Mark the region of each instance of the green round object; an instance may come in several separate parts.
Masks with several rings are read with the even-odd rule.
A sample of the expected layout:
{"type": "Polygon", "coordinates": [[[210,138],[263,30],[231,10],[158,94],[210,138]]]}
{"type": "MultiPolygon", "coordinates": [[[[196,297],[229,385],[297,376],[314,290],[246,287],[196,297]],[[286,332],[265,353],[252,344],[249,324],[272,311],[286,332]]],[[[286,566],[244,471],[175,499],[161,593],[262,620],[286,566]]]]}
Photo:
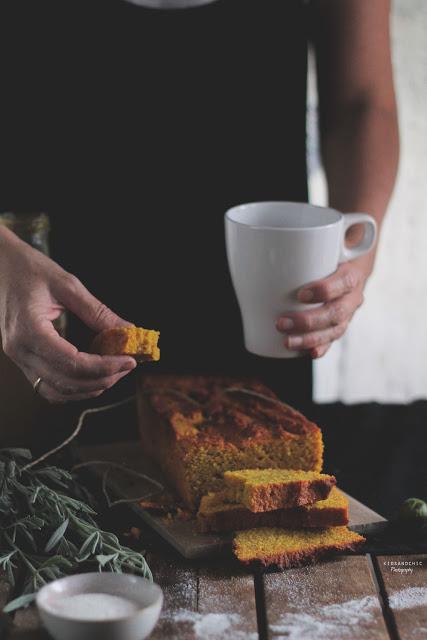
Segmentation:
{"type": "Polygon", "coordinates": [[[400,519],[410,520],[419,519],[425,519],[427,522],[427,503],[420,499],[416,498],[408,498],[403,504],[398,514],[400,519]]]}

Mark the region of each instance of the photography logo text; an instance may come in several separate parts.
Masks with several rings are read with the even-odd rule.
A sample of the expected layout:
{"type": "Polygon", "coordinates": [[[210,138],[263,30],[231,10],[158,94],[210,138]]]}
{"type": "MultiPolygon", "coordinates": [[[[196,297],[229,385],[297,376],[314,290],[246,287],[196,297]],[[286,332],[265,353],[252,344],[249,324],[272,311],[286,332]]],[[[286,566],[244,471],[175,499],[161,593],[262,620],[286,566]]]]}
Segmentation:
{"type": "Polygon", "coordinates": [[[383,561],[383,565],[389,568],[390,572],[399,574],[404,575],[412,575],[415,568],[423,566],[423,560],[386,560],[388,561],[383,561]]]}

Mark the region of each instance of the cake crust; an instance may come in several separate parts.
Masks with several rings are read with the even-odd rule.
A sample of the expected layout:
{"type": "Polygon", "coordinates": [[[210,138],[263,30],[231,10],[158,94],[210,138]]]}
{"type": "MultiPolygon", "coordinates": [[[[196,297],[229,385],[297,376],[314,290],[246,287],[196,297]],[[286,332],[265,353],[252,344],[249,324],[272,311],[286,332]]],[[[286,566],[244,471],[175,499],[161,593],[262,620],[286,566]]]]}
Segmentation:
{"type": "Polygon", "coordinates": [[[337,483],[334,476],[311,471],[295,470],[271,469],[255,470],[248,469],[244,470],[224,472],[224,479],[226,487],[225,492],[227,498],[231,501],[243,504],[249,510],[255,512],[265,512],[312,504],[328,497],[332,488],[337,483]]]}
{"type": "Polygon", "coordinates": [[[238,504],[228,503],[218,498],[217,494],[211,494],[202,498],[197,516],[197,525],[200,532],[206,533],[210,532],[216,533],[236,531],[261,527],[280,527],[296,529],[303,528],[323,528],[348,525],[349,519],[348,502],[345,497],[337,488],[333,487],[328,498],[314,504],[290,509],[282,509],[261,513],[255,513],[238,504]]]}

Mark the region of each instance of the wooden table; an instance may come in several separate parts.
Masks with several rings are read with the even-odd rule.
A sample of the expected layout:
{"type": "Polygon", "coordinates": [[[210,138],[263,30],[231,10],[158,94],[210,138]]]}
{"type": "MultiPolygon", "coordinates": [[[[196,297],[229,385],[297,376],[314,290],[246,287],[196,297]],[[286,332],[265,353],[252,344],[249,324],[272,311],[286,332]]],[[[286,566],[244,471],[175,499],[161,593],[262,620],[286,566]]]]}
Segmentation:
{"type": "MultiPolygon", "coordinates": [[[[383,556],[365,555],[343,556],[313,566],[272,573],[252,574],[236,565],[227,557],[214,563],[185,561],[167,546],[159,542],[149,547],[148,560],[156,580],[164,590],[165,600],[161,618],[152,635],[153,640],[183,639],[279,640],[416,640],[427,639],[427,555],[383,556]]],[[[41,640],[49,637],[41,627],[34,607],[16,613],[8,629],[4,629],[0,640],[41,640]]],[[[0,579],[0,604],[8,598],[8,585],[0,579]]]]}

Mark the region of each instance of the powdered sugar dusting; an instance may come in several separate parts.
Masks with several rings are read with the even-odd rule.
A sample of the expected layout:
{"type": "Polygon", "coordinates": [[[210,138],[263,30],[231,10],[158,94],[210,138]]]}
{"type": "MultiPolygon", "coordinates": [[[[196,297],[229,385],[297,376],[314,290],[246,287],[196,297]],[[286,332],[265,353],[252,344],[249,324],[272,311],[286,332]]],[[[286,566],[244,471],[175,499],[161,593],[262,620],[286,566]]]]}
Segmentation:
{"type": "Polygon", "coordinates": [[[427,587],[410,587],[394,592],[389,598],[389,604],[392,609],[397,610],[401,610],[410,609],[423,606],[427,606],[427,587]]]}
{"type": "MultiPolygon", "coordinates": [[[[322,606],[318,607],[314,606],[310,613],[300,612],[293,612],[282,614],[276,624],[269,626],[275,640],[310,640],[314,638],[318,640],[332,640],[354,636],[354,630],[356,626],[360,638],[369,638],[374,637],[373,623],[375,625],[375,616],[381,613],[378,599],[374,596],[367,596],[362,598],[350,600],[342,603],[322,606]]],[[[389,599],[390,607],[394,610],[404,610],[418,607],[427,606],[427,587],[410,587],[394,592],[389,599]]]]}
{"type": "Polygon", "coordinates": [[[181,610],[171,616],[171,622],[176,623],[190,623],[196,640],[217,640],[221,639],[228,640],[258,640],[258,633],[249,633],[235,628],[241,626],[243,621],[240,615],[236,614],[214,613],[203,614],[186,610],[181,610]]]}
{"type": "Polygon", "coordinates": [[[172,585],[168,590],[170,594],[171,604],[179,602],[180,606],[189,606],[193,599],[196,600],[197,596],[197,585],[196,580],[193,580],[191,575],[184,574],[183,576],[179,576],[180,581],[176,584],[172,585]]]}
{"type": "Polygon", "coordinates": [[[218,614],[213,613],[204,615],[195,623],[194,628],[197,636],[204,637],[210,637],[214,634],[224,634],[227,630],[228,632],[234,623],[239,623],[239,616],[231,614],[232,615],[218,614]]]}
{"type": "MultiPolygon", "coordinates": [[[[270,625],[270,632],[274,640],[338,640],[354,637],[356,628],[358,638],[371,640],[377,637],[383,637],[380,622],[382,616],[379,602],[376,596],[366,596],[339,603],[320,606],[312,604],[309,612],[290,612],[281,615],[275,624],[270,625]]],[[[174,624],[185,623],[190,624],[195,640],[257,640],[259,635],[255,632],[249,633],[243,630],[244,618],[236,613],[201,613],[183,609],[168,613],[162,617],[174,624]]],[[[394,592],[389,599],[390,607],[395,610],[404,610],[423,606],[427,606],[427,587],[410,587],[394,592]]]]}
{"type": "Polygon", "coordinates": [[[194,640],[258,640],[254,585],[253,576],[242,572],[236,575],[219,567],[211,566],[205,569],[200,568],[197,573],[180,572],[178,578],[165,588],[165,606],[162,613],[156,637],[160,638],[172,636],[175,638],[190,637],[194,640]]]}
{"type": "Polygon", "coordinates": [[[380,613],[380,607],[377,598],[373,596],[367,596],[362,598],[350,600],[343,603],[314,607],[310,613],[294,612],[282,614],[276,624],[269,626],[275,640],[313,640],[331,640],[354,636],[354,627],[357,626],[359,638],[366,637],[372,638],[372,625],[375,621],[375,613],[380,613]]]}

